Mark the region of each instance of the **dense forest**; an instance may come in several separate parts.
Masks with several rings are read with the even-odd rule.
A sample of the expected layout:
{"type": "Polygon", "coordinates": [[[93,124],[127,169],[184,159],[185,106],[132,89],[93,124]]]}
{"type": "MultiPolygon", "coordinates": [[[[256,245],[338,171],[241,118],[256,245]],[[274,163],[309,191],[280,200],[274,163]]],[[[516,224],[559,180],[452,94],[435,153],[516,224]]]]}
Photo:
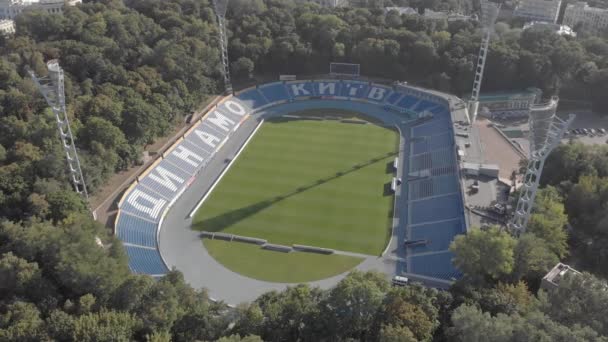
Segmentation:
{"type": "MultiPolygon", "coordinates": [[[[537,292],[542,273],[571,253],[584,268],[606,277],[605,182],[608,172],[605,148],[589,149],[575,144],[564,146],[548,161],[545,183],[550,185],[540,193],[528,233],[517,239],[495,228],[474,231],[454,241],[455,262],[465,275],[451,290],[441,292],[414,285],[395,289],[375,273],[353,273],[330,291],[298,285],[283,292],[272,292],[235,309],[210,301],[204,290],[191,289],[176,270],[160,280],[130,274],[121,242],[89,217],[87,205],[70,189],[54,119],[26,72],[27,67],[44,76],[46,60],[57,58],[65,70],[68,107],[88,184],[94,193],[112,174],[138,163],[144,147],[167,133],[206,98],[222,91],[215,23],[209,0],[102,0],[67,8],[63,16],[31,11],[16,18],[17,35],[0,38],[0,341],[321,341],[512,341],[531,340],[608,341],[608,297],[605,280],[586,274],[576,279],[567,279],[556,293],[537,292]],[[565,231],[568,220],[576,230],[565,231]]],[[[280,73],[326,74],[329,61],[360,62],[365,75],[405,80],[465,95],[469,90],[481,33],[474,22],[432,22],[375,8],[327,8],[286,0],[233,0],[228,11],[230,56],[236,82],[247,82],[250,75],[272,78],[280,73]]],[[[560,92],[591,100],[599,112],[608,109],[608,43],[605,37],[583,37],[577,41],[538,30],[524,31],[498,23],[488,62],[485,91],[539,86],[548,95],[560,92]]],[[[394,4],[456,9],[469,1],[393,1],[394,4]]]]}
{"type": "Polygon", "coordinates": [[[561,144],[548,159],[541,181],[545,184],[555,187],[565,200],[565,208],[571,225],[570,242],[572,249],[572,254],[576,257],[573,261],[590,271],[608,277],[608,166],[608,146],[600,145],[589,146],[574,142],[567,144],[561,144]]]}

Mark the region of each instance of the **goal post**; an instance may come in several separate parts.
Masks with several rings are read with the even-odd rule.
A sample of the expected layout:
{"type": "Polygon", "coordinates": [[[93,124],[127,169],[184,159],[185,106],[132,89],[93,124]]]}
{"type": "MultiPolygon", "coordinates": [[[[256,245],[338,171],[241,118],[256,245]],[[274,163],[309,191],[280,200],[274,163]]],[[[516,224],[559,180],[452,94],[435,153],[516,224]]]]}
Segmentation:
{"type": "Polygon", "coordinates": [[[346,63],[340,63],[330,62],[330,76],[356,77],[360,77],[360,64],[346,63]]]}

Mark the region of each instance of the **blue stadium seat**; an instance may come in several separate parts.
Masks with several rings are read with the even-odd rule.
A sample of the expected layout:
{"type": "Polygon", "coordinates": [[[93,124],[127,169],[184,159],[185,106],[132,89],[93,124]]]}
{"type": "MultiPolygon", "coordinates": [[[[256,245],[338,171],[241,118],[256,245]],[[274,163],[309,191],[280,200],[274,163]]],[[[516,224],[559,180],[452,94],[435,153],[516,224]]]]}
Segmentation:
{"type": "Polygon", "coordinates": [[[446,132],[451,129],[451,122],[447,119],[440,119],[438,118],[414,127],[412,129],[412,135],[414,138],[418,137],[435,135],[446,132]]]}
{"type": "Polygon", "coordinates": [[[247,106],[252,109],[256,109],[268,103],[264,97],[260,93],[257,89],[254,88],[243,92],[236,96],[240,100],[247,106]]]}
{"type": "Polygon", "coordinates": [[[411,224],[421,224],[419,223],[438,221],[452,219],[460,216],[463,214],[463,210],[461,200],[460,193],[410,202],[410,210],[411,224]]]}
{"type": "Polygon", "coordinates": [[[452,136],[450,132],[447,132],[436,135],[423,137],[420,139],[412,142],[413,150],[413,154],[420,154],[448,147],[451,147],[454,143],[452,136]]]}
{"type": "Polygon", "coordinates": [[[168,200],[158,199],[158,195],[155,195],[154,192],[139,184],[133,188],[126,200],[123,201],[120,207],[121,211],[133,214],[149,220],[151,221],[158,222],[162,213],[168,202],[168,200]],[[157,202],[151,202],[146,198],[151,198],[157,199],[157,202]],[[135,206],[128,199],[134,199],[135,206]],[[137,198],[136,194],[142,195],[137,198]],[[135,198],[137,202],[135,204],[135,198]],[[157,204],[161,204],[158,207],[157,204]]]}
{"type": "Polygon", "coordinates": [[[400,107],[410,110],[411,110],[414,105],[419,102],[419,98],[410,95],[406,95],[401,99],[397,105],[400,107]]]}
{"type": "Polygon", "coordinates": [[[178,192],[186,186],[188,180],[191,176],[166,160],[163,160],[152,170],[140,180],[140,184],[144,185],[158,194],[169,200],[174,198],[178,192]]]}
{"type": "Polygon", "coordinates": [[[142,274],[158,275],[167,273],[168,271],[161,258],[158,250],[140,247],[126,245],[124,246],[129,257],[129,266],[132,272],[142,274]]]}
{"type": "Polygon", "coordinates": [[[156,238],[157,224],[125,213],[120,213],[116,227],[117,236],[124,242],[137,245],[156,248],[157,244],[156,238]]]}
{"type": "Polygon", "coordinates": [[[464,233],[464,226],[460,218],[455,220],[438,223],[419,225],[411,227],[411,231],[410,240],[429,240],[428,244],[424,245],[413,246],[410,250],[411,255],[419,253],[434,252],[448,250],[450,244],[457,235],[464,233]]]}
{"type": "Polygon", "coordinates": [[[397,102],[402,95],[401,93],[397,92],[393,92],[385,99],[385,103],[389,104],[396,105],[397,102]]]}
{"type": "Polygon", "coordinates": [[[419,113],[432,108],[438,106],[437,104],[429,101],[423,100],[421,100],[413,110],[419,113]]]}
{"type": "Polygon", "coordinates": [[[447,114],[449,114],[449,111],[443,106],[440,106],[436,107],[429,110],[437,116],[444,116],[447,114]]]}
{"type": "Polygon", "coordinates": [[[305,97],[315,96],[315,90],[314,83],[310,82],[305,82],[304,81],[300,82],[286,83],[285,86],[287,89],[290,98],[305,97]],[[301,93],[296,96],[296,93],[294,93],[294,87],[298,84],[304,84],[303,87],[304,90],[307,91],[307,94],[301,93]]]}
{"type": "Polygon", "coordinates": [[[263,95],[270,103],[289,100],[290,97],[285,86],[282,82],[278,82],[259,87],[259,90],[263,95]]]}
{"type": "Polygon", "coordinates": [[[454,151],[450,148],[447,148],[439,150],[434,150],[434,151],[412,156],[410,159],[410,171],[413,172],[421,170],[430,169],[440,168],[446,166],[453,165],[455,162],[454,155],[454,151]]]}
{"type": "Polygon", "coordinates": [[[448,281],[459,278],[461,274],[458,270],[453,267],[452,262],[453,254],[447,250],[446,252],[420,256],[411,256],[411,262],[412,268],[409,272],[435,278],[443,279],[448,281]]]}
{"type": "Polygon", "coordinates": [[[364,98],[367,94],[369,90],[369,86],[367,82],[347,81],[343,81],[340,90],[340,96],[346,97],[357,98],[364,98]],[[355,89],[354,95],[350,95],[353,89],[355,89]]]}

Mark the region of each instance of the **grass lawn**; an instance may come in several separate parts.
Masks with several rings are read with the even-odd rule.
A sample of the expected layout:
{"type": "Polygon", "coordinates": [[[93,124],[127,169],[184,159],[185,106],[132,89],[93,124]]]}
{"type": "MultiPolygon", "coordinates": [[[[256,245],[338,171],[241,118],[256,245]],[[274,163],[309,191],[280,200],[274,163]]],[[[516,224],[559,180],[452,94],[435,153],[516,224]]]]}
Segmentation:
{"type": "Polygon", "coordinates": [[[361,258],[339,255],[324,255],[298,252],[286,253],[281,253],[262,249],[258,246],[249,244],[205,239],[205,245],[210,255],[221,262],[224,266],[233,271],[253,278],[273,282],[300,283],[324,279],[350,270],[362,262],[361,258]]]}
{"type": "MultiPolygon", "coordinates": [[[[389,190],[392,177],[391,165],[397,153],[398,134],[394,131],[374,125],[350,124],[336,121],[283,120],[264,123],[223,179],[196,214],[193,221],[193,229],[236,234],[261,238],[277,244],[303,244],[379,256],[388,241],[392,216],[393,197],[389,190]]],[[[218,245],[211,247],[217,260],[233,269],[231,261],[264,256],[274,257],[271,265],[263,261],[248,260],[257,266],[248,268],[251,272],[242,271],[246,266],[239,267],[240,272],[253,277],[260,264],[279,269],[297,262],[304,268],[308,257],[313,264],[320,260],[331,260],[326,256],[295,253],[293,257],[274,252],[251,253],[251,248],[233,243],[221,245],[228,251],[220,253],[218,245]]],[[[210,248],[209,241],[205,239],[205,245],[210,248]]]]}

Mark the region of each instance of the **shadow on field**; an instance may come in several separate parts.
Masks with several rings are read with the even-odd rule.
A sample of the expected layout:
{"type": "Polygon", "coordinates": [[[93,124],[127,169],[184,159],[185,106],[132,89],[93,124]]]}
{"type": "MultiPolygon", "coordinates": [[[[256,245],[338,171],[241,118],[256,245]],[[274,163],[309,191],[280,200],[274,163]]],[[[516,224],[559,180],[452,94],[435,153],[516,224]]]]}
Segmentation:
{"type": "MultiPolygon", "coordinates": [[[[288,198],[316,187],[366,167],[385,160],[399,154],[396,152],[390,152],[368,160],[363,163],[359,163],[348,169],[338,172],[331,176],[317,180],[307,185],[296,188],[294,191],[266,200],[261,201],[248,206],[228,211],[218,215],[193,224],[193,229],[198,230],[203,230],[211,232],[218,232],[223,230],[250,216],[255,214],[275,204],[288,198]]],[[[389,187],[390,190],[390,182],[389,187]]]]}

